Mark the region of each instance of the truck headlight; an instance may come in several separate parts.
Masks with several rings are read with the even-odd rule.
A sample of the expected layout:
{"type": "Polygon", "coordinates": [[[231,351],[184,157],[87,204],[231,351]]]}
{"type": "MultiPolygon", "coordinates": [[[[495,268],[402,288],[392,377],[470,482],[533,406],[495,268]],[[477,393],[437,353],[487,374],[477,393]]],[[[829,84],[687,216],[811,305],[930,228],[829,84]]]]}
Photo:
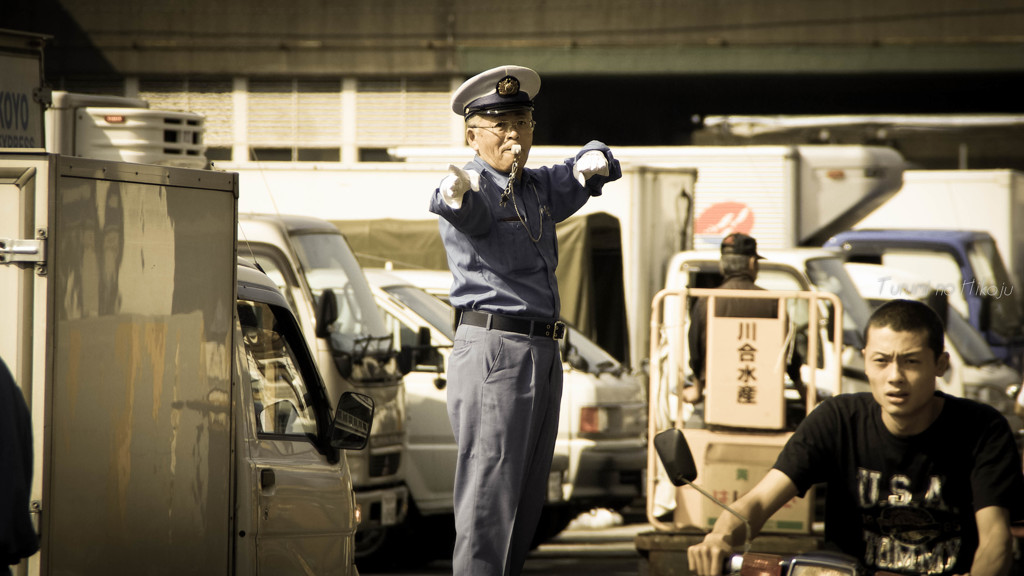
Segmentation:
{"type": "Polygon", "coordinates": [[[588,406],[580,408],[579,432],[583,434],[601,433],[607,431],[609,426],[609,415],[607,409],[595,406],[588,406]]]}

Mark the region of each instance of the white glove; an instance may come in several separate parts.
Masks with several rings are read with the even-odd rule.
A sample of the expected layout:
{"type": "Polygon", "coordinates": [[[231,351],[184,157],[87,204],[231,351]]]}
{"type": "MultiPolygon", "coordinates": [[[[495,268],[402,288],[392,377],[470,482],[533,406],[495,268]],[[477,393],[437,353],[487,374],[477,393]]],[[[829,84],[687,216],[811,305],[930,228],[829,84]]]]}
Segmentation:
{"type": "Polygon", "coordinates": [[[583,187],[586,183],[586,180],[594,174],[605,176],[609,176],[609,167],[607,159],[602,151],[596,150],[591,150],[582,155],[576,162],[573,169],[574,176],[583,187]]]}
{"type": "Polygon", "coordinates": [[[480,173],[474,170],[464,170],[451,163],[449,166],[449,175],[444,178],[439,186],[443,201],[449,206],[454,209],[460,209],[463,196],[468,190],[479,191],[480,187],[479,185],[480,173]]]}

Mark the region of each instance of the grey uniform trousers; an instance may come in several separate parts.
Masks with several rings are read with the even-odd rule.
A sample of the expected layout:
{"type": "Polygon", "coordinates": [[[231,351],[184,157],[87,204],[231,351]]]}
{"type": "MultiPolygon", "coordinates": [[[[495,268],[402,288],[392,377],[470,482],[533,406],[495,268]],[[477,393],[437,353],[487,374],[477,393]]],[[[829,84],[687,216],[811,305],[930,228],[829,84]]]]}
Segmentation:
{"type": "Polygon", "coordinates": [[[547,492],[547,484],[557,432],[562,385],[562,370],[558,341],[466,325],[459,325],[448,369],[447,408],[458,449],[454,494],[456,541],[453,559],[453,575],[458,576],[506,576],[519,574],[525,562],[547,492]]]}

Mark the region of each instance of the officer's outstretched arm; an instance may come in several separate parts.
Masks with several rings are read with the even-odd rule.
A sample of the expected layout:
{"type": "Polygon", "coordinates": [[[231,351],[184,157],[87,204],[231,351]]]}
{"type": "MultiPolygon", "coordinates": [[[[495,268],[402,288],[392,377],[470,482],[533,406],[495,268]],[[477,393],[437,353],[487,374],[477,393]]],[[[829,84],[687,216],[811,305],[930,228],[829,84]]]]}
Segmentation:
{"type": "MultiPolygon", "coordinates": [[[[707,535],[702,543],[692,546],[688,550],[689,569],[701,576],[721,575],[723,560],[736,549],[741,548],[745,538],[745,528],[742,522],[732,514],[722,511],[711,532],[707,535]]],[[[738,500],[732,507],[737,512],[747,518],[753,533],[751,537],[756,536],[770,516],[797,495],[797,488],[790,478],[780,471],[773,468],[766,475],[752,490],[738,500]]]]}

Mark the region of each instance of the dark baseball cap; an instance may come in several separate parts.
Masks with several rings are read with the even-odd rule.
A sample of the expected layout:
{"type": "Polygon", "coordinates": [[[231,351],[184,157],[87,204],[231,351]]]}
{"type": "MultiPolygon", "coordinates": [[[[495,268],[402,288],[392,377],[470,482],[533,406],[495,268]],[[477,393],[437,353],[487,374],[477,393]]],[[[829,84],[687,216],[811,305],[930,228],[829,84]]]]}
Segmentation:
{"type": "Polygon", "coordinates": [[[763,257],[757,253],[757,244],[756,239],[748,235],[741,233],[732,233],[725,237],[721,244],[721,255],[733,254],[751,256],[759,259],[763,259],[763,257]]]}

